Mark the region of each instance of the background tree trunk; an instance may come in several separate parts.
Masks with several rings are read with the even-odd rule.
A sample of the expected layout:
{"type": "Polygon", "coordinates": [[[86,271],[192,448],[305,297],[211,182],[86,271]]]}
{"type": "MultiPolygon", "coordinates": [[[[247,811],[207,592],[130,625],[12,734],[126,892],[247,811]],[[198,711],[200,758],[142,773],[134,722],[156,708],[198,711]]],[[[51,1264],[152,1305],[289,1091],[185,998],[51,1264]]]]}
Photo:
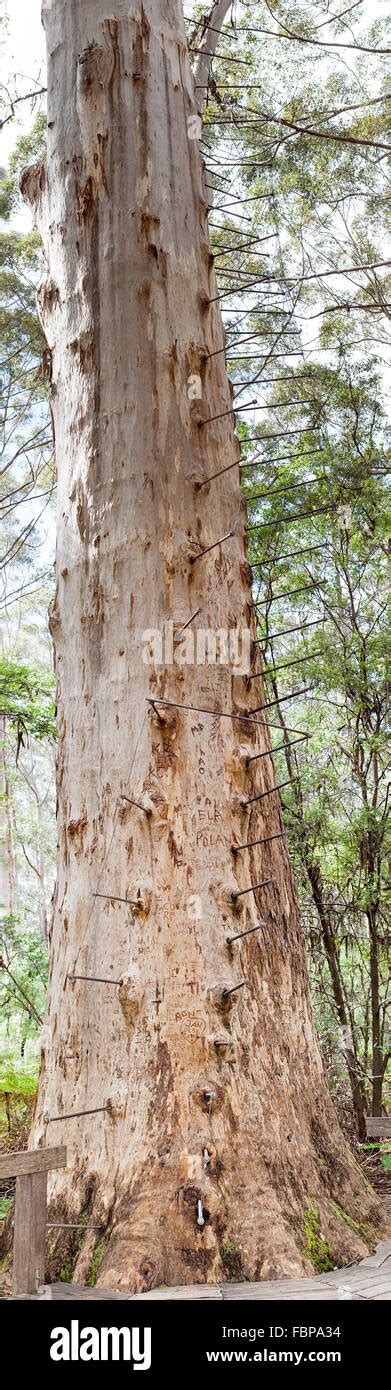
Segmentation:
{"type": "Polygon", "coordinates": [[[355,1040],[351,1025],[352,1021],[348,1011],[343,984],[343,980],[332,918],[325,901],[324,889],[319,864],[314,861],[314,856],[305,844],[305,829],[303,825],[303,862],[306,868],[314,902],[316,906],[320,923],[325,954],[329,968],[336,1013],[344,1036],[344,1052],[350,1085],[358,1138],[362,1141],[366,1138],[365,1115],[365,1092],[359,1073],[357,1052],[355,1046],[355,1040]]]}
{"type": "MultiPolygon", "coordinates": [[[[231,845],[281,833],[280,803],[275,795],[244,811],[240,801],[275,784],[269,756],[246,766],[246,758],[269,747],[267,728],[246,722],[246,712],[262,704],[262,687],[248,689],[232,664],[210,666],[143,662],[142,634],[173,620],[179,629],[202,606],[202,614],[187,630],[246,627],[251,593],[237,469],[198,492],[196,483],[233,461],[238,451],[223,353],[207,360],[224,343],[221,319],[208,238],[206,200],[198,142],[194,137],[195,99],[179,0],[84,1],[46,0],[44,11],[48,53],[48,165],[24,171],[23,191],[36,206],[46,246],[49,273],[38,298],[52,358],[52,400],[59,476],[57,590],[51,617],[58,681],[58,866],[46,1035],[32,1143],[67,1142],[70,1164],[53,1179],[53,1209],[74,1214],[86,1209],[107,1229],[99,1283],[133,1289],[174,1282],[301,1273],[308,1269],[302,1210],[315,1201],[332,1262],[363,1252],[378,1206],[345,1148],[327,1091],[312,1019],[304,952],[290,867],[283,838],[233,856],[231,845]],[[244,715],[238,721],[168,708],[151,713],[149,696],[244,715]],[[231,892],[271,877],[274,881],[258,895],[246,894],[235,909],[231,892]],[[53,1124],[50,1117],[107,1105],[105,1112],[53,1124]],[[68,972],[124,981],[119,987],[68,979],[68,972]],[[262,915],[266,925],[229,949],[226,937],[257,925],[262,915]],[[329,1199],[332,1195],[361,1226],[361,1235],[339,1217],[329,1199]],[[231,530],[235,536],[192,565],[191,558],[231,530]],[[119,799],[123,793],[141,803],[149,813],[119,799]],[[137,904],[93,897],[96,890],[137,904]],[[245,980],[249,983],[226,999],[222,993],[245,980]],[[227,417],[205,426],[202,420],[225,412],[227,417]]],[[[94,1241],[92,1232],[84,1241],[73,1274],[86,1277],[94,1241]]]]}
{"type": "Polygon", "coordinates": [[[17,874],[15,850],[15,837],[13,791],[10,772],[6,725],[5,718],[0,719],[0,739],[2,770],[2,789],[1,798],[3,809],[3,833],[4,847],[1,854],[0,899],[3,911],[12,918],[16,912],[17,882],[17,874]]]}

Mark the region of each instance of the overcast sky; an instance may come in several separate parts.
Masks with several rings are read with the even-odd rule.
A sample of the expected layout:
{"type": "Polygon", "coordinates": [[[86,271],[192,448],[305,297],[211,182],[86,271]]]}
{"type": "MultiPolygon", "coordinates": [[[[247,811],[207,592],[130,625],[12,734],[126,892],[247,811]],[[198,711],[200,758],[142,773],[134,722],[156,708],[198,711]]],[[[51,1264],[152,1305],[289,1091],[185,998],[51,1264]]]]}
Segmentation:
{"type": "MultiPolygon", "coordinates": [[[[28,79],[37,79],[41,75],[45,82],[45,36],[41,21],[41,0],[0,0],[0,14],[6,12],[8,19],[7,31],[1,56],[2,81],[7,86],[10,81],[11,90],[28,90],[28,79]]],[[[1,159],[4,164],[16,140],[24,131],[31,128],[31,109],[28,103],[21,103],[18,112],[18,123],[11,122],[3,128],[1,147],[1,159]]]]}

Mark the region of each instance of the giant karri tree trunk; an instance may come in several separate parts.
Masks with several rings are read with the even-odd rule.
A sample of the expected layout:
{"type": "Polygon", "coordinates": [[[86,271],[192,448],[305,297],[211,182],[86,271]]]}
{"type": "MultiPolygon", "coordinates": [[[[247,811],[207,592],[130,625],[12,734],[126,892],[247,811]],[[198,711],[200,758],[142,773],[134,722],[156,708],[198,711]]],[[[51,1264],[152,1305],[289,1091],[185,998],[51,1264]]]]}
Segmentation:
{"type": "MultiPolygon", "coordinates": [[[[43,8],[48,50],[48,151],[46,164],[23,172],[23,192],[35,207],[45,245],[48,272],[38,298],[51,356],[51,392],[58,470],[57,590],[51,616],[58,684],[58,873],[53,917],[49,995],[32,1144],[67,1142],[70,1165],[52,1179],[54,1218],[104,1226],[98,1281],[106,1287],[139,1289],[161,1284],[311,1272],[305,1230],[311,1221],[319,1260],[344,1261],[366,1249],[378,1207],[345,1147],[327,1090],[312,1017],[303,940],[277,794],[243,807],[242,802],[273,786],[275,777],[265,716],[245,717],[263,703],[261,681],[248,686],[223,635],[253,625],[245,521],[236,467],[201,489],[197,485],[239,456],[223,352],[223,332],[207,226],[207,191],[197,135],[196,104],[180,0],[45,0],[43,8]],[[198,630],[222,631],[220,664],[192,660],[192,645],[198,630]],[[233,893],[267,879],[267,887],[234,900],[233,893]],[[151,707],[152,697],[198,708],[151,707]],[[267,837],[267,843],[233,853],[232,847],[267,837]],[[200,559],[194,557],[230,532],[235,534],[200,559]],[[229,945],[227,940],[260,924],[260,929],[229,945]],[[82,1111],[97,1113],[58,1121],[56,1117],[82,1111]],[[179,643],[170,637],[193,618],[179,643]],[[69,978],[80,974],[120,984],[69,978]],[[155,636],[165,631],[165,651],[155,636]]],[[[73,1277],[86,1280],[99,1234],[90,1230],[79,1242],[73,1277]]],[[[58,1234],[51,1269],[63,1262],[68,1236],[58,1234]]]]}

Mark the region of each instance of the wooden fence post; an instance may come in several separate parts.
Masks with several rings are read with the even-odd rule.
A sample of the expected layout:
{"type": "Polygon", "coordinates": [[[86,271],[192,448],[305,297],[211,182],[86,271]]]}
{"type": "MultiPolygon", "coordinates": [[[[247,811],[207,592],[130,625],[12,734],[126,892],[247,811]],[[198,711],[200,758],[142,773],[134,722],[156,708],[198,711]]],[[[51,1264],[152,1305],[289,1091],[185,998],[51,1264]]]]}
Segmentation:
{"type": "Polygon", "coordinates": [[[13,1294],[35,1293],[39,1285],[45,1283],[47,1192],[47,1172],[38,1172],[32,1174],[16,1177],[13,1260],[13,1294]]]}
{"type": "Polygon", "coordinates": [[[15,1295],[36,1293],[39,1285],[45,1283],[47,1196],[47,1175],[49,1170],[66,1166],[67,1152],[65,1145],[56,1148],[32,1150],[6,1154],[0,1158],[0,1179],[16,1176],[16,1186],[14,1228],[13,1290],[15,1295]]]}

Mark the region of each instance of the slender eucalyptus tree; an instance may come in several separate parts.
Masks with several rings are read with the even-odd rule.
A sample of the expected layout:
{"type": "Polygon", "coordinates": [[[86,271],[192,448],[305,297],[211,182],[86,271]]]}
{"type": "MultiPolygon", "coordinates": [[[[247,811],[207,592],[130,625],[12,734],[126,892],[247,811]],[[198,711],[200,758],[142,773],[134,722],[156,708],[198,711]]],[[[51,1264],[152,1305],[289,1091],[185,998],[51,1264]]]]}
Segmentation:
{"type": "MultiPolygon", "coordinates": [[[[51,616],[58,684],[58,875],[54,907],[48,1011],[32,1143],[67,1142],[69,1167],[54,1180],[52,1207],[70,1221],[84,1212],[105,1231],[99,1281],[107,1287],[139,1288],[173,1282],[302,1273],[309,1269],[304,1212],[310,1212],[319,1246],[334,1263],[364,1252],[378,1208],[344,1145],[325,1083],[313,1023],[301,929],[277,796],[261,682],[248,683],[229,646],[229,632],[253,627],[245,513],[234,462],[238,452],[207,219],[208,190],[199,147],[199,123],[180,0],[43,1],[48,57],[48,161],[23,172],[23,191],[35,209],[46,247],[47,275],[38,295],[50,356],[51,394],[58,468],[57,590],[51,616]],[[203,663],[201,629],[220,634],[221,663],[203,663]]],[[[81,1243],[73,1277],[85,1279],[96,1239],[91,1230],[81,1243]]]]}

